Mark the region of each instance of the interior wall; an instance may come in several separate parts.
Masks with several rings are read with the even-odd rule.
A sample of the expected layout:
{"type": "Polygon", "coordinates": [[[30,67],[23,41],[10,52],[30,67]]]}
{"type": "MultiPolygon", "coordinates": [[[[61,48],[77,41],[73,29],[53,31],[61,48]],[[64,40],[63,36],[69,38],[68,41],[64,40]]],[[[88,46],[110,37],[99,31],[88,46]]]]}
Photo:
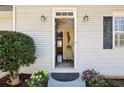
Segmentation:
{"type": "Polygon", "coordinates": [[[64,21],[63,23],[62,19],[56,19],[56,30],[59,32],[63,32],[63,58],[66,59],[73,59],[73,52],[67,47],[68,45],[68,41],[67,32],[69,32],[70,38],[70,44],[73,50],[74,46],[74,19],[68,19],[64,20],[64,21]]]}

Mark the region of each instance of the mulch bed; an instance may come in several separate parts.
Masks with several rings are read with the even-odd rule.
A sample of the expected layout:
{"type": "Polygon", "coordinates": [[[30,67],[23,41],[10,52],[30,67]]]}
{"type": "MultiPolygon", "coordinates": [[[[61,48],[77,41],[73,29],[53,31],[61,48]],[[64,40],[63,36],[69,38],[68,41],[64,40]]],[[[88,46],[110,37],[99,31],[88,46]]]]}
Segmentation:
{"type": "MultiPolygon", "coordinates": [[[[124,79],[111,78],[108,78],[109,82],[108,81],[109,85],[110,86],[102,86],[104,87],[124,87],[124,79]]],[[[86,86],[89,87],[101,87],[101,86],[89,85],[88,85],[86,81],[86,86]]]]}
{"type": "Polygon", "coordinates": [[[21,82],[20,84],[15,86],[11,86],[7,84],[6,83],[6,82],[8,78],[9,77],[5,76],[1,78],[0,79],[0,87],[28,87],[27,82],[26,84],[25,80],[30,78],[31,74],[19,74],[19,75],[21,82]]]}
{"type": "Polygon", "coordinates": [[[116,79],[112,78],[114,79],[109,79],[110,81],[111,82],[119,87],[124,87],[124,79],[116,79]]]}

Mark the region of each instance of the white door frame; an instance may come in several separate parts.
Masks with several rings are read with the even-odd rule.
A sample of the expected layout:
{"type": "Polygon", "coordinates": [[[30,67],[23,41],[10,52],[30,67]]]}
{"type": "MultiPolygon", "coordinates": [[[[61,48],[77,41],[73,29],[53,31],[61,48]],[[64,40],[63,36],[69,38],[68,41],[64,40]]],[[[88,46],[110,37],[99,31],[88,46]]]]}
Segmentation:
{"type": "MultiPolygon", "coordinates": [[[[52,30],[53,34],[53,69],[55,69],[55,22],[56,14],[55,16],[56,12],[61,11],[69,11],[73,12],[74,24],[74,70],[76,68],[77,58],[76,54],[77,54],[76,50],[77,52],[77,41],[76,43],[77,39],[77,13],[76,8],[69,8],[71,7],[67,8],[60,8],[56,7],[58,8],[53,8],[52,19],[52,28],[53,32],[52,30]]],[[[70,18],[70,17],[69,16],[69,18],[70,18]]]]}

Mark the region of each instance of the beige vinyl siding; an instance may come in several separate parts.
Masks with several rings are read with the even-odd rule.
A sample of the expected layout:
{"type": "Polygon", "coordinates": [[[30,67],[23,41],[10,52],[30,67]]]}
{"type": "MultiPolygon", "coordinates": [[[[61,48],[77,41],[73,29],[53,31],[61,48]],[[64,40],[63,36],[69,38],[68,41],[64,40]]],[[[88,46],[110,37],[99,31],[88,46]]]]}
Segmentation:
{"type": "Polygon", "coordinates": [[[27,34],[34,38],[37,47],[36,54],[37,57],[36,62],[33,66],[32,64],[31,67],[21,68],[20,72],[31,73],[37,70],[42,69],[46,70],[49,72],[73,72],[77,71],[78,72],[82,72],[83,70],[93,68],[102,73],[105,75],[112,76],[124,76],[124,47],[122,48],[107,49],[103,49],[103,16],[111,16],[113,15],[113,11],[124,11],[124,6],[35,6],[28,6],[22,5],[24,6],[16,6],[16,31],[19,31],[27,34]],[[54,45],[53,37],[54,39],[53,33],[53,29],[52,18],[53,8],[76,8],[77,10],[77,37],[76,35],[77,41],[74,43],[77,44],[76,59],[76,63],[75,61],[76,67],[74,68],[63,68],[61,69],[57,68],[53,68],[53,43],[54,45]],[[46,17],[46,22],[41,22],[40,17],[43,13],[46,17]],[[86,13],[89,17],[89,20],[86,22],[83,21],[83,17],[86,13]]]}
{"type": "Polygon", "coordinates": [[[122,6],[65,6],[64,7],[65,8],[72,7],[77,9],[77,42],[76,40],[77,47],[77,51],[76,60],[75,65],[76,63],[76,68],[74,69],[53,69],[53,47],[52,47],[54,43],[53,38],[53,33],[52,26],[53,28],[52,19],[52,13],[53,13],[52,9],[58,7],[60,7],[59,8],[64,6],[61,6],[16,6],[16,30],[19,31],[23,32],[32,36],[35,40],[37,48],[37,53],[36,51],[37,58],[36,62],[37,63],[30,67],[29,71],[28,68],[22,70],[31,72],[36,70],[39,69],[44,69],[50,72],[54,71],[55,72],[66,72],[77,71],[81,72],[86,69],[91,68],[93,68],[97,70],[106,75],[115,75],[119,76],[123,75],[123,74],[122,70],[124,70],[124,48],[104,49],[103,48],[103,16],[112,16],[113,11],[123,11],[124,7],[122,6]],[[47,21],[43,23],[40,21],[40,17],[43,13],[46,17],[47,21]],[[86,14],[90,17],[89,18],[88,22],[83,22],[82,16],[86,14]]]}
{"type": "Polygon", "coordinates": [[[77,29],[78,27],[77,36],[77,68],[79,71],[84,70],[89,68],[93,68],[97,70],[106,75],[112,76],[110,75],[119,76],[123,76],[124,64],[124,48],[105,49],[103,49],[103,16],[111,16],[113,15],[113,11],[117,11],[116,10],[120,11],[124,10],[124,7],[112,6],[97,6],[99,7],[93,6],[89,7],[85,6],[87,7],[82,7],[78,8],[78,14],[77,29]],[[89,17],[89,18],[88,22],[82,22],[82,16],[83,14],[87,14],[89,17]]]}
{"type": "Polygon", "coordinates": [[[40,69],[44,69],[48,71],[50,71],[52,68],[52,59],[53,61],[52,53],[53,55],[52,50],[52,43],[53,45],[52,37],[53,39],[52,32],[52,9],[50,8],[39,6],[16,6],[16,31],[18,31],[28,34],[26,35],[30,35],[33,39],[34,38],[36,45],[36,57],[37,55],[36,63],[30,67],[22,68],[21,71],[23,72],[25,71],[29,73],[33,72],[40,69]],[[44,14],[46,18],[46,22],[41,22],[40,17],[43,13],[44,14]]]}

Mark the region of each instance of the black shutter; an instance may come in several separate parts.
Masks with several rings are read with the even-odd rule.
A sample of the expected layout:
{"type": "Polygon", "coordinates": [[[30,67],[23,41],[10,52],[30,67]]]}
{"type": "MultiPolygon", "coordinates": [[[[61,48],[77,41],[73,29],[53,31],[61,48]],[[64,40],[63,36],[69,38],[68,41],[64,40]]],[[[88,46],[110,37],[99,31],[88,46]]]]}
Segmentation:
{"type": "Polygon", "coordinates": [[[112,24],[112,17],[108,16],[110,17],[107,16],[105,17],[103,17],[103,48],[106,49],[112,49],[113,47],[113,37],[112,24]]]}

